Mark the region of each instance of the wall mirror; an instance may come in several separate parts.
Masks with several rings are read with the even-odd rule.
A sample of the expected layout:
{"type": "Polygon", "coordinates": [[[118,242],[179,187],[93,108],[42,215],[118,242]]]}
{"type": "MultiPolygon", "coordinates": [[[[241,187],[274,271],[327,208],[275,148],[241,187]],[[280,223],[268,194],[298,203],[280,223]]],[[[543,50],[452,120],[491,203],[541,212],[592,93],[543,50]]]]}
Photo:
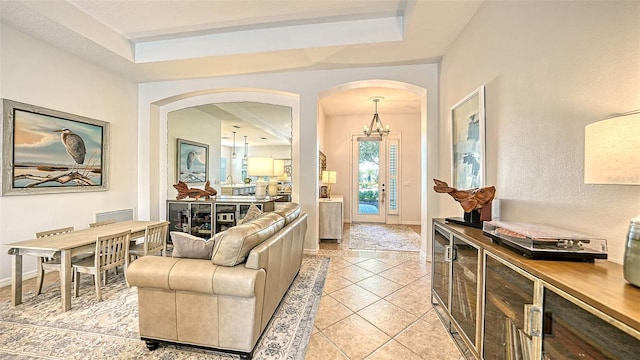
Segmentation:
{"type": "MultiPolygon", "coordinates": [[[[189,158],[178,154],[178,139],[209,145],[208,167],[210,184],[221,194],[222,186],[241,185],[248,181],[256,181],[255,177],[247,176],[247,157],[272,157],[280,160],[284,163],[285,173],[276,175],[283,184],[287,182],[289,192],[292,170],[291,162],[292,156],[292,108],[285,106],[254,102],[226,102],[207,104],[173,111],[168,114],[168,127],[167,131],[168,157],[167,177],[169,185],[175,184],[179,176],[178,171],[189,171],[191,167],[184,164],[180,167],[177,163],[182,158],[189,158]]],[[[167,199],[175,199],[176,191],[172,186],[168,186],[167,199]]],[[[202,165],[196,162],[206,158],[195,154],[192,158],[191,166],[202,165]]],[[[193,183],[190,187],[202,188],[205,183],[193,183]]]]}

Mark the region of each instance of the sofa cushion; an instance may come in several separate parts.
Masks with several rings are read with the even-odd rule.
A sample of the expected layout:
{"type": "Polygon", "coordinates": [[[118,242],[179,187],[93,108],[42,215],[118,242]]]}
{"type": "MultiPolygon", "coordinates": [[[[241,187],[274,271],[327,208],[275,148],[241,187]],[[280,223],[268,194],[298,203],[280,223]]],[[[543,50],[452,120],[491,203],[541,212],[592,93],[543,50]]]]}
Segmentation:
{"type": "Polygon", "coordinates": [[[243,262],[252,248],[261,243],[284,227],[285,219],[280,215],[276,213],[270,212],[253,221],[237,226],[233,227],[214,236],[215,243],[211,260],[214,264],[222,266],[234,266],[243,262]]]}
{"type": "Polygon", "coordinates": [[[214,239],[204,239],[187,233],[172,231],[170,233],[173,244],[173,248],[172,257],[181,258],[204,259],[209,259],[211,258],[214,245],[214,239]]]}
{"type": "Polygon", "coordinates": [[[301,211],[301,207],[296,203],[290,203],[275,211],[274,212],[279,214],[285,218],[285,226],[287,225],[298,217],[301,211]]]}
{"type": "Polygon", "coordinates": [[[237,223],[237,225],[241,225],[248,222],[256,219],[260,217],[263,213],[256,205],[252,203],[249,208],[244,218],[240,219],[237,223]]]}

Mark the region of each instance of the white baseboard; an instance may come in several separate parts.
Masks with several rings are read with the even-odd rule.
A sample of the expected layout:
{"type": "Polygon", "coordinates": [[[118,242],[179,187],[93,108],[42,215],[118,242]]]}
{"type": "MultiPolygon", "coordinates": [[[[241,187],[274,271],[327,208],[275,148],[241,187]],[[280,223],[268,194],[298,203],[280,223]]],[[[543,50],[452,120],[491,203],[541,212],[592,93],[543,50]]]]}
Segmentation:
{"type": "MultiPolygon", "coordinates": [[[[421,223],[418,219],[417,221],[403,221],[399,224],[406,225],[421,225],[421,223]]],[[[343,223],[346,224],[351,224],[352,222],[347,219],[345,219],[343,223]]]]}
{"type": "Polygon", "coordinates": [[[421,249],[419,253],[420,255],[420,259],[425,262],[430,262],[429,255],[421,249]]]}
{"type": "Polygon", "coordinates": [[[308,249],[304,249],[303,254],[306,255],[318,255],[319,251],[319,249],[313,250],[308,249]]]}
{"type": "Polygon", "coordinates": [[[402,221],[401,224],[406,225],[421,225],[421,223],[418,219],[417,221],[402,221]]]}
{"type": "MultiPolygon", "coordinates": [[[[31,271],[22,273],[22,277],[23,281],[28,279],[35,278],[37,274],[37,270],[33,270],[31,271]]],[[[12,281],[11,277],[8,278],[0,279],[0,287],[11,286],[12,281]]]]}

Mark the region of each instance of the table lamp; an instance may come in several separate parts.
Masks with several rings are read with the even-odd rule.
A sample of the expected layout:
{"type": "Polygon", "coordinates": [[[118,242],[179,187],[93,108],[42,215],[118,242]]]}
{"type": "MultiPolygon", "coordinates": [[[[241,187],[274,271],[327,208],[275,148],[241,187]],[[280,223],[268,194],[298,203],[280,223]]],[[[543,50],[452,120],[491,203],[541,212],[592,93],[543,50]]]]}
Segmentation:
{"type": "Polygon", "coordinates": [[[255,197],[258,199],[264,199],[267,194],[267,182],[259,177],[264,177],[269,178],[273,176],[273,158],[269,157],[249,157],[247,161],[247,174],[250,176],[258,176],[258,181],[256,182],[256,186],[255,197]]]}
{"type": "Polygon", "coordinates": [[[284,173],[284,160],[280,159],[274,159],[273,164],[273,177],[270,179],[268,187],[268,196],[277,196],[278,190],[277,178],[281,177],[284,173]]]}
{"type": "Polygon", "coordinates": [[[322,182],[328,184],[328,197],[330,200],[331,196],[331,184],[337,183],[336,182],[336,171],[323,171],[322,174],[322,182]]]}
{"type": "MultiPolygon", "coordinates": [[[[594,123],[585,126],[585,184],[607,184],[640,185],[640,110],[619,115],[594,123]]],[[[625,280],[634,285],[640,287],[640,216],[630,220],[625,249],[623,266],[625,280]]]]}

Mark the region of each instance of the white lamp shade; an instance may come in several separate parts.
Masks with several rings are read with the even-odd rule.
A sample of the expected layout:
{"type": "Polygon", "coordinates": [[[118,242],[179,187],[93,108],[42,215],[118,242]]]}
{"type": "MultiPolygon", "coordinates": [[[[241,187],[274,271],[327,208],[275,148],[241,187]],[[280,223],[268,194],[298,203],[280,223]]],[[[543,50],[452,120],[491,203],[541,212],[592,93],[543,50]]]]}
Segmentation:
{"type": "Polygon", "coordinates": [[[336,179],[337,175],[336,176],[336,171],[323,171],[322,174],[322,182],[331,184],[336,183],[336,179]]]}
{"type": "Polygon", "coordinates": [[[274,163],[273,172],[273,176],[279,176],[277,177],[283,176],[284,172],[284,160],[280,159],[275,159],[273,163],[274,163]]]}
{"type": "Polygon", "coordinates": [[[247,174],[250,176],[264,176],[269,177],[273,176],[274,167],[273,163],[274,159],[270,157],[249,157],[247,161],[247,174]]]}
{"type": "Polygon", "coordinates": [[[617,184],[640,185],[640,113],[620,116],[590,124],[585,127],[585,166],[584,181],[588,184],[617,184]]]}

